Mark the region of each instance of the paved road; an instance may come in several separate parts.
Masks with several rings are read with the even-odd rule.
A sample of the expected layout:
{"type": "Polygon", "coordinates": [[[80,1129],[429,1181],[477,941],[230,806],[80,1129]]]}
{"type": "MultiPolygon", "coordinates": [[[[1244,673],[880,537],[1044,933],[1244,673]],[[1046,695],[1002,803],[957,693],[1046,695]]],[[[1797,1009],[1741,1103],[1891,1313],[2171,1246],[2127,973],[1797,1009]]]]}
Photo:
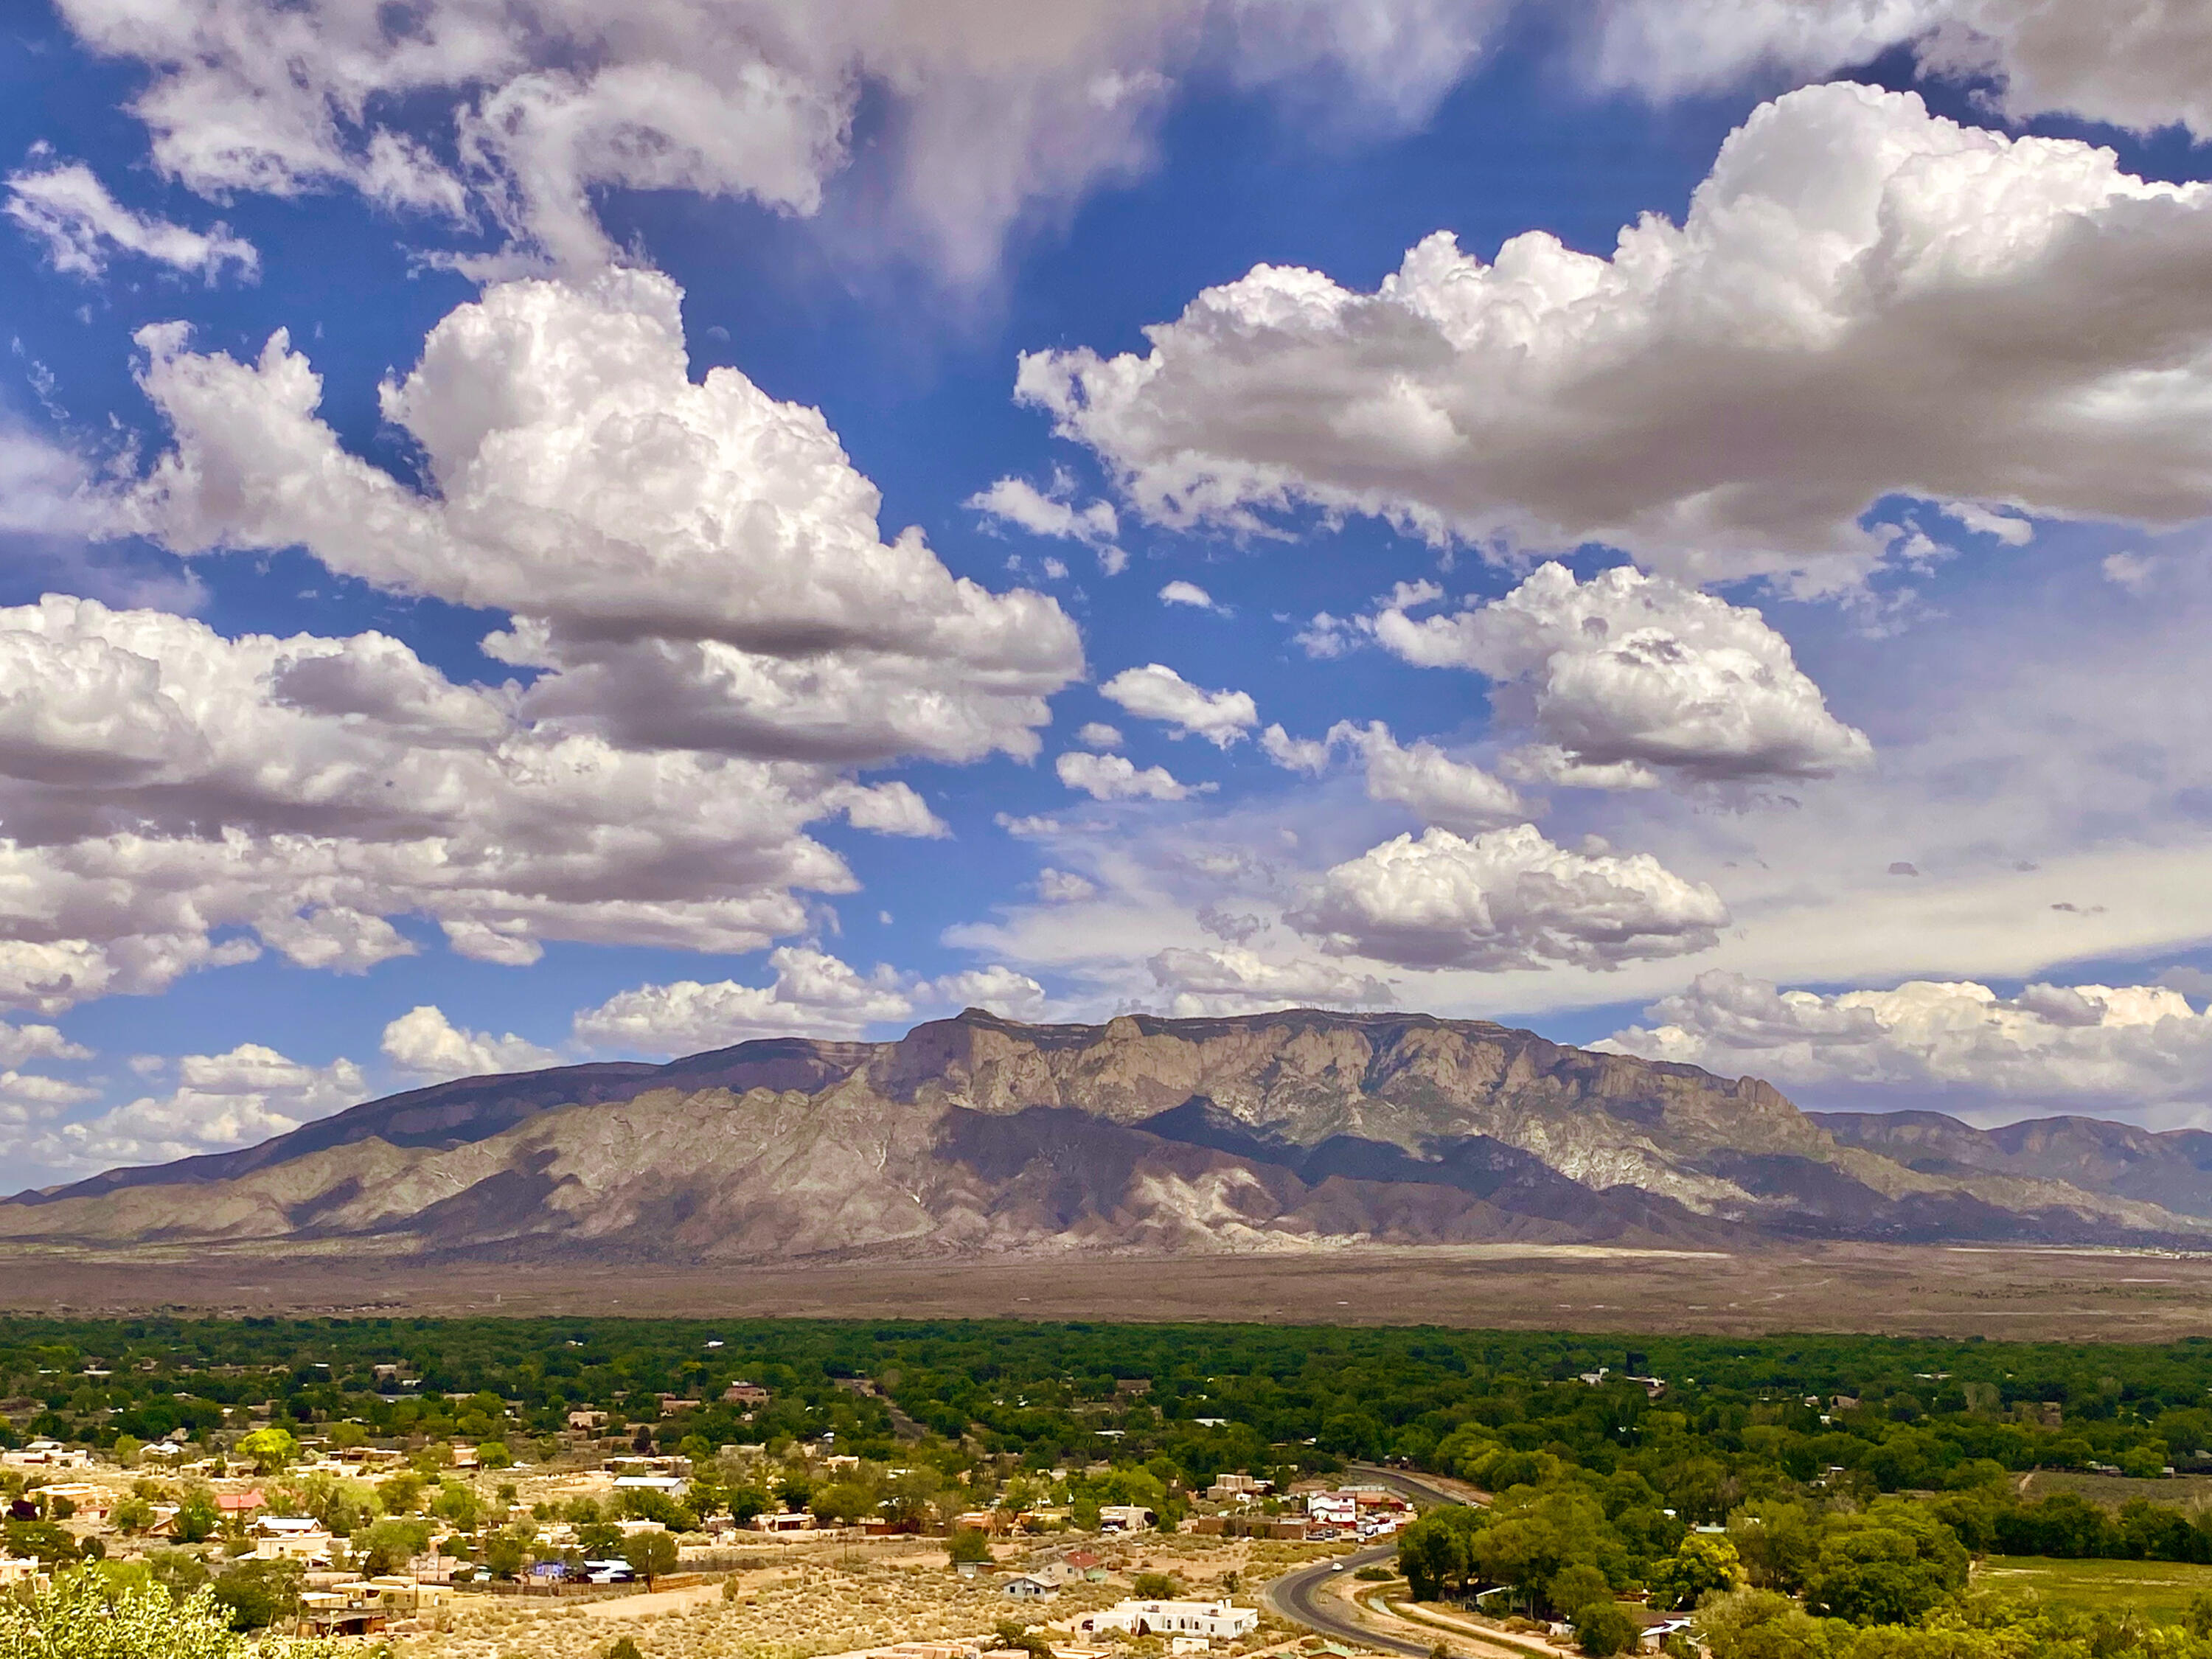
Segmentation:
{"type": "Polygon", "coordinates": [[[1346,1472],[1368,1482],[1385,1486],[1419,1505],[1454,1505],[1467,1502],[1466,1498],[1432,1483],[1422,1475],[1395,1468],[1363,1463],[1352,1463],[1346,1472]]]}
{"type": "Polygon", "coordinates": [[[1409,1640],[1373,1631],[1355,1621],[1334,1597],[1323,1598],[1322,1592],[1330,1580],[1366,1565],[1389,1559],[1395,1553],[1395,1545],[1382,1545],[1292,1571],[1275,1579],[1261,1591],[1262,1600],[1281,1617],[1356,1645],[1425,1659],[1435,1644],[1409,1640]]]}
{"type": "MultiPolygon", "coordinates": [[[[1262,1592],[1264,1601],[1281,1616],[1326,1634],[1367,1648],[1425,1659],[1437,1644],[1434,1641],[1418,1641],[1382,1633],[1357,1622],[1340,1601],[1322,1595],[1330,1579],[1395,1556],[1394,1543],[1372,1547],[1288,1572],[1271,1583],[1262,1592]]],[[[1346,1473],[1363,1480],[1388,1486],[1419,1506],[1459,1504],[1463,1498],[1418,1475],[1399,1469],[1356,1462],[1346,1473]]]]}

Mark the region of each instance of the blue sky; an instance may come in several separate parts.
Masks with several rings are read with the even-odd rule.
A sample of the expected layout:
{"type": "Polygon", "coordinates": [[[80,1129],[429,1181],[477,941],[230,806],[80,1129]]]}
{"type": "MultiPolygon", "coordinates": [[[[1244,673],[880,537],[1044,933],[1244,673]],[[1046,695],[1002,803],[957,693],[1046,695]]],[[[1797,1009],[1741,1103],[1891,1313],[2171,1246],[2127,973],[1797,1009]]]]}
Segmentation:
{"type": "Polygon", "coordinates": [[[565,6],[60,3],[0,40],[1,274],[11,342],[0,399],[0,1180],[12,1186],[252,1140],[373,1094],[472,1071],[700,1048],[763,1034],[887,1035],[973,1002],[1034,1019],[1324,1006],[1425,1009],[1774,1079],[1803,1103],[1932,1105],[1989,1121],[2070,1109],[2195,1123],[2212,1103],[2202,522],[2212,510],[2212,194],[2199,45],[2119,29],[2092,51],[2011,0],[1929,0],[1871,24],[1850,8],[1187,1],[1017,15],[902,0],[866,24],[744,0],[652,0],[617,27],[565,6]]]}

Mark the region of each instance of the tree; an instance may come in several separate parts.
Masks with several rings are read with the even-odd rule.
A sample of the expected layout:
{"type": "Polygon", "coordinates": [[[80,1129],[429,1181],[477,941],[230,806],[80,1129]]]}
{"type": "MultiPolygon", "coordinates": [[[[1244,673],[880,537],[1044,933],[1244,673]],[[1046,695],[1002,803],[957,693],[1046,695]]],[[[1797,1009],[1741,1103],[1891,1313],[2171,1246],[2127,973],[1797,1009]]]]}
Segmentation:
{"type": "Polygon", "coordinates": [[[679,1559],[675,1536],[663,1529],[652,1529],[632,1534],[623,1543],[622,1555],[635,1572],[646,1580],[649,1590],[657,1577],[674,1570],[679,1559]]]}
{"type": "Polygon", "coordinates": [[[512,1468],[516,1461],[512,1451],[505,1441],[495,1439],[481,1443],[477,1448],[478,1467],[487,1470],[495,1470],[512,1468]]]}
{"type": "Polygon", "coordinates": [[[810,1508],[817,1519],[834,1524],[849,1524],[875,1513],[877,1502],[869,1489],[855,1481],[836,1481],[815,1492],[810,1498],[810,1508]]]}
{"type": "Polygon", "coordinates": [[[1603,1571],[1589,1563],[1577,1562],[1563,1568],[1546,1586],[1546,1597],[1556,1613],[1572,1620],[1582,1609],[1597,1601],[1613,1601],[1613,1589],[1603,1571]]]}
{"type": "Polygon", "coordinates": [[[1641,1643],[1642,1622],[1620,1603],[1609,1598],[1589,1602],[1571,1617],[1577,1644],[1584,1654],[1593,1656],[1613,1656],[1631,1651],[1641,1643]]]}
{"type": "Polygon", "coordinates": [[[441,1488],[431,1506],[431,1514],[447,1522],[459,1531],[474,1532],[481,1522],[482,1505],[477,1492],[466,1485],[455,1483],[441,1488]]]}
{"type": "Polygon", "coordinates": [[[248,1559],[229,1565],[213,1582],[212,1593],[218,1604],[226,1608],[234,1628],[251,1631],[264,1630],[279,1622],[296,1616],[303,1574],[298,1564],[290,1561],[248,1559]]]}
{"type": "Polygon", "coordinates": [[[173,1534],[179,1541],[188,1543],[202,1542],[219,1531],[222,1522],[221,1515],[210,1495],[204,1490],[194,1490],[185,1494],[173,1519],[173,1534]]]}
{"type": "Polygon", "coordinates": [[[509,1533],[502,1532],[494,1535],[486,1544],[483,1554],[483,1566],[495,1578],[513,1579],[521,1571],[528,1559],[526,1543],[509,1533]]]}
{"type": "Polygon", "coordinates": [[[337,1642],[265,1638],[257,1643],[232,1628],[211,1588],[203,1587],[177,1601],[153,1578],[117,1580],[95,1569],[58,1573],[50,1586],[0,1601],[0,1659],[334,1659],[346,1649],[337,1642]]]}
{"type": "Polygon", "coordinates": [[[1172,1574],[1161,1571],[1145,1571],[1135,1574],[1132,1581],[1133,1594],[1137,1600],[1169,1600],[1175,1598],[1178,1587],[1177,1581],[1172,1574]]]}
{"type": "Polygon", "coordinates": [[[626,1635],[618,1638],[608,1650],[606,1659],[645,1659],[634,1638],[626,1635]]]}
{"type": "Polygon", "coordinates": [[[1470,1540],[1486,1519],[1480,1510],[1455,1506],[1432,1510],[1400,1532],[1397,1547],[1400,1570],[1408,1579],[1413,1601],[1433,1601],[1444,1593],[1462,1591],[1474,1568],[1470,1540]]]}
{"type": "Polygon", "coordinates": [[[127,1468],[135,1467],[143,1453],[143,1443],[135,1437],[126,1434],[118,1436],[110,1449],[111,1455],[120,1467],[127,1468]]]}
{"type": "Polygon", "coordinates": [[[1714,1659],[1829,1659],[1833,1650],[1826,1628],[1789,1598],[1774,1591],[1745,1589],[1717,1597],[1698,1613],[1697,1628],[1714,1659]]]}
{"type": "Polygon", "coordinates": [[[1694,1609],[1707,1594],[1732,1589],[1744,1579],[1742,1567],[1735,1547],[1725,1538],[1694,1534],[1684,1538],[1673,1556],[1657,1565],[1650,1577],[1653,1604],[1663,1609],[1694,1609]]]}
{"type": "Polygon", "coordinates": [[[1830,1517],[1820,1559],[1807,1585],[1806,1602],[1811,1612],[1861,1625],[1911,1624],[1966,1583],[1967,1554],[1951,1530],[1918,1505],[1902,1500],[1884,1498],[1863,1514],[1830,1517]]]}
{"type": "Polygon", "coordinates": [[[373,1577],[396,1571],[427,1548],[433,1528],[428,1521],[387,1518],[377,1522],[353,1537],[354,1549],[362,1557],[362,1570],[366,1576],[373,1577]]]}
{"type": "Polygon", "coordinates": [[[807,1509],[812,1493],[813,1483],[804,1473],[786,1473],[775,1483],[775,1495],[783,1504],[787,1511],[796,1512],[807,1509]]]}
{"type": "Polygon", "coordinates": [[[41,1563],[52,1566],[74,1563],[80,1554],[73,1534],[59,1523],[47,1519],[8,1522],[0,1530],[0,1539],[11,1554],[35,1556],[41,1563]]]}
{"type": "Polygon", "coordinates": [[[413,1511],[420,1507],[424,1487],[421,1477],[410,1472],[386,1477],[377,1487],[378,1502],[387,1515],[397,1516],[413,1511]]]}
{"type": "Polygon", "coordinates": [[[770,1497],[756,1486],[749,1483],[731,1486],[724,1492],[722,1502],[738,1525],[744,1526],[770,1507],[770,1497]]]}
{"type": "Polygon", "coordinates": [[[1744,1507],[1729,1517],[1729,1535],[1753,1586],[1794,1594],[1801,1590],[1817,1562],[1823,1538],[1819,1512],[1803,1504],[1770,1502],[1744,1507]]]}
{"type": "Polygon", "coordinates": [[[988,1536],[979,1529],[963,1527],[951,1535],[948,1545],[948,1553],[951,1563],[987,1563],[993,1558],[988,1536]]]}
{"type": "Polygon", "coordinates": [[[142,1532],[153,1524],[154,1513],[151,1503],[144,1498],[133,1494],[120,1499],[111,1511],[111,1521],[118,1529],[125,1532],[142,1532]]]}
{"type": "Polygon", "coordinates": [[[257,1471],[264,1475],[278,1474],[298,1457],[298,1443],[289,1431],[280,1425],[271,1425],[247,1434],[237,1444],[235,1450],[242,1457],[252,1462],[257,1471]]]}

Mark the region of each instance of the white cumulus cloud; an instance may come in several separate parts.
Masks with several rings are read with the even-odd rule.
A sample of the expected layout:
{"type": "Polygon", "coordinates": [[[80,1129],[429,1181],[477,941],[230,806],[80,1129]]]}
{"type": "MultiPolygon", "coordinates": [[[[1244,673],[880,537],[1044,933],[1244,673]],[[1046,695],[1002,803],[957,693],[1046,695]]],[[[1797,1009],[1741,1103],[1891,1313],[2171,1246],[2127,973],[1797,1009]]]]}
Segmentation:
{"type": "Polygon", "coordinates": [[[864,787],[826,767],[691,751],[625,750],[593,733],[523,716],[512,691],[455,685],[389,635],[224,637],[190,618],[51,595],[39,605],[0,610],[0,811],[12,837],[0,845],[0,1005],[53,1013],[92,996],[160,990],[182,973],[276,949],[301,965],[357,970],[414,948],[387,919],[407,912],[434,917],[464,955],[508,963],[534,961],[545,938],[732,951],[757,949],[806,923],[793,888],[847,892],[855,884],[841,860],[802,830],[835,814],[873,829],[930,834],[936,820],[904,784],[864,787]]]}
{"type": "Polygon", "coordinates": [[[1225,690],[1207,692],[1186,682],[1171,668],[1154,663],[1121,672],[1101,685],[1099,693],[1137,717],[1169,724],[1173,737],[1199,736],[1224,750],[1244,737],[1258,722],[1256,706],[1248,692],[1225,690]]]}
{"type": "Polygon", "coordinates": [[[1176,580],[1166,584],[1158,590],[1158,597],[1164,604],[1206,611],[1218,610],[1214,600],[1206,589],[1188,580],[1176,580]]]}
{"type": "Polygon", "coordinates": [[[511,1033],[501,1036],[455,1027],[439,1006],[422,1004],[387,1024],[381,1036],[380,1051],[394,1066],[428,1082],[464,1077],[529,1071],[558,1064],[558,1054],[511,1033]]]}
{"type": "Polygon", "coordinates": [[[1288,506],[1379,515],[1430,538],[1563,550],[1600,540],[1683,580],[1791,574],[1808,588],[1848,585],[1882,556],[1885,542],[1860,516],[1892,493],[2039,514],[2172,524],[2212,513],[2212,185],[2149,182],[2122,172],[2112,153],[2072,140],[2011,137],[1931,116],[1918,97],[1843,83],[1802,88],[1759,106],[1726,142],[1680,226],[1654,214],[1624,229],[1610,258],[1575,252],[1542,231],[1511,238],[1487,265],[1440,233],[1419,244],[1375,293],[1356,293],[1312,270],[1267,266],[1199,295],[1177,320],[1152,328],[1145,356],[1049,349],[1024,356],[1017,392],[1106,461],[1130,503],[1149,521],[1262,531],[1288,506]]]}
{"type": "Polygon", "coordinates": [[[1729,918],[1712,888],[1677,877],[1649,854],[1619,856],[1569,852],[1553,845],[1533,826],[1525,824],[1464,838],[1442,828],[1397,837],[1326,872],[1286,920],[1331,951],[1413,968],[1462,968],[1492,972],[1564,964],[1598,969],[1710,948],[1729,918]]]}
{"type": "Polygon", "coordinates": [[[1925,73],[1990,76],[1996,82],[1996,106],[2013,119],[2062,112],[2142,132],[2179,122],[2201,137],[2212,132],[2212,29],[2199,8],[2167,0],[2101,0],[2094,7],[2049,3],[2047,0],[1611,0],[1601,10],[1590,66],[1595,82],[1672,96],[1719,88],[1749,73],[1774,70],[1814,78],[1865,63],[1897,46],[1910,47],[1925,73]]]}
{"type": "Polygon", "coordinates": [[[252,1146],[361,1100],[365,1085],[360,1068],[343,1058],[320,1067],[296,1061],[264,1045],[246,1043],[218,1055],[186,1054],[178,1061],[178,1086],[166,1097],[143,1097],[87,1120],[57,1126],[33,1151],[38,1160],[58,1167],[97,1168],[149,1164],[252,1146]]]}
{"type": "Polygon", "coordinates": [[[1892,988],[1829,994],[1781,989],[1770,981],[1714,969],[1645,1011],[1652,1024],[1626,1029],[1598,1046],[1656,1060],[1678,1060],[1729,1074],[1753,1073],[1784,1087],[1808,1087],[1873,1106],[1910,1104],[2016,1117],[2041,1110],[2142,1113],[2212,1109],[2212,1016],[2197,1012],[2181,992],[2166,987],[2033,984],[2009,999],[1976,981],[1911,981],[1892,988]]]}
{"type": "Polygon", "coordinates": [[[1174,778],[1165,769],[1156,765],[1140,769],[1124,756],[1072,751],[1058,757],[1054,770],[1064,784],[1100,800],[1146,799],[1172,801],[1185,799],[1194,791],[1174,778]]]}
{"type": "Polygon", "coordinates": [[[142,330],[144,386],[177,439],[139,494],[143,526],[176,551],[304,546],[331,569],[388,590],[512,612],[514,623],[486,642],[500,659],[543,672],[522,702],[525,714],[586,724],[631,747],[687,748],[856,763],[917,753],[949,760],[1035,753],[1049,696],[1081,672],[1075,627],[1050,598],[1024,590],[999,595],[949,573],[915,531],[882,540],[876,488],[852,467],[819,411],[775,401],[731,368],[690,380],[678,288],[658,273],[624,270],[579,283],[535,280],[496,285],[434,327],[414,372],[382,390],[384,412],[422,443],[435,492],[420,492],[344,452],[316,413],[321,383],[280,331],[252,364],[189,351],[179,326],[142,330]]]}
{"type": "Polygon", "coordinates": [[[1040,870],[1036,883],[1037,896],[1043,902],[1058,904],[1078,902],[1094,896],[1097,890],[1096,884],[1079,873],[1062,871],[1048,866],[1040,870]]]}
{"type": "Polygon", "coordinates": [[[1528,817],[1528,806],[1510,785],[1480,767],[1452,757],[1427,738],[1401,746],[1385,723],[1340,721],[1321,739],[1294,739],[1278,724],[1261,732],[1261,745],[1270,759],[1283,769],[1317,775],[1327,769],[1335,753],[1346,749],[1364,758],[1365,792],[1370,799],[1402,804],[1424,823],[1469,834],[1519,821],[1528,817]]]}
{"type": "Polygon", "coordinates": [[[1449,614],[1413,617],[1403,608],[1384,608],[1372,621],[1375,638],[1403,659],[1425,666],[1467,668],[1526,693],[1541,746],[1522,757],[1528,773],[1564,784],[1642,786],[1655,771],[1701,781],[1819,777],[1864,766],[1872,757],[1869,739],[1831,714],[1820,690],[1797,666],[1788,642],[1755,611],[1623,566],[1579,582],[1563,564],[1547,563],[1503,599],[1449,614]]]}
{"type": "Polygon", "coordinates": [[[638,987],[574,1015],[574,1031],[577,1039],[596,1048],[659,1055],[690,1054],[767,1036],[799,1036],[837,1039],[858,1037],[871,1023],[906,1020],[914,1012],[908,991],[889,969],[863,975],[844,962],[810,946],[784,946],[770,953],[768,960],[775,979],[765,988],[729,981],[702,982],[690,980],[638,987]]]}
{"type": "Polygon", "coordinates": [[[1170,994],[1169,1012],[1176,1018],[1221,1017],[1292,1006],[1364,1007],[1387,1005],[1395,996],[1391,983],[1376,976],[1355,973],[1334,963],[1309,960],[1271,961],[1244,947],[1232,944],[1214,949],[1170,947],[1152,956],[1146,963],[1159,988],[1170,994]]]}
{"type": "Polygon", "coordinates": [[[1024,479],[1005,476],[964,502],[994,524],[1009,525],[1037,537],[1078,541],[1094,549],[1105,574],[1116,575],[1127,566],[1127,554],[1115,544],[1119,532],[1118,515],[1110,503],[1098,500],[1078,506],[1073,500],[1074,482],[1064,473],[1059,473],[1048,490],[1042,490],[1024,479]]]}
{"type": "Polygon", "coordinates": [[[289,196],[341,185],[415,214],[494,221],[517,250],[577,267],[616,255],[592,205],[599,191],[628,188],[747,198],[778,210],[812,214],[844,163],[864,96],[884,110],[870,214],[854,242],[927,259],[960,280],[988,273],[1011,226],[1149,164],[1154,131],[1182,76],[1201,71],[1252,87],[1325,85],[1353,121],[1398,128],[1417,123],[1477,53],[1497,7],[1389,0],[1348,13],[1324,0],[1085,0],[1044,8],[1002,1],[954,7],[916,0],[858,7],[791,5],[781,0],[636,0],[614,8],[557,0],[415,0],[403,16],[355,0],[198,0],[188,8],[118,0],[59,0],[63,20],[93,52],[142,65],[146,78],[131,108],[149,130],[157,169],[211,198],[251,190],[289,196]]]}
{"type": "Polygon", "coordinates": [[[130,210],[116,201],[97,175],[82,162],[52,162],[40,157],[40,164],[9,174],[4,213],[24,232],[42,244],[55,269],[91,279],[101,276],[115,253],[129,254],[215,282],[228,267],[248,281],[258,275],[258,250],[219,224],[205,233],[130,210]]]}

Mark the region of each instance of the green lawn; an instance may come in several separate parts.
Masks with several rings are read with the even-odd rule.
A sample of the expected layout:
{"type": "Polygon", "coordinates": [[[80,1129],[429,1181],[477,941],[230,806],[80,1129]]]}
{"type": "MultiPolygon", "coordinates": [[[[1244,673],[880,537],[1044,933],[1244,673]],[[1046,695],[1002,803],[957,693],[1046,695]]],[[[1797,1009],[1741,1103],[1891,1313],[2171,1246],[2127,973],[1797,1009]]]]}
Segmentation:
{"type": "Polygon", "coordinates": [[[2155,1622],[2179,1623],[2192,1595],[2212,1589],[2212,1565],[2107,1559],[2062,1560],[2043,1558],[1990,1556],[1976,1568],[1974,1584],[2009,1590],[2033,1589],[2050,1607],[2080,1610],[2132,1606],[2155,1622]]]}

